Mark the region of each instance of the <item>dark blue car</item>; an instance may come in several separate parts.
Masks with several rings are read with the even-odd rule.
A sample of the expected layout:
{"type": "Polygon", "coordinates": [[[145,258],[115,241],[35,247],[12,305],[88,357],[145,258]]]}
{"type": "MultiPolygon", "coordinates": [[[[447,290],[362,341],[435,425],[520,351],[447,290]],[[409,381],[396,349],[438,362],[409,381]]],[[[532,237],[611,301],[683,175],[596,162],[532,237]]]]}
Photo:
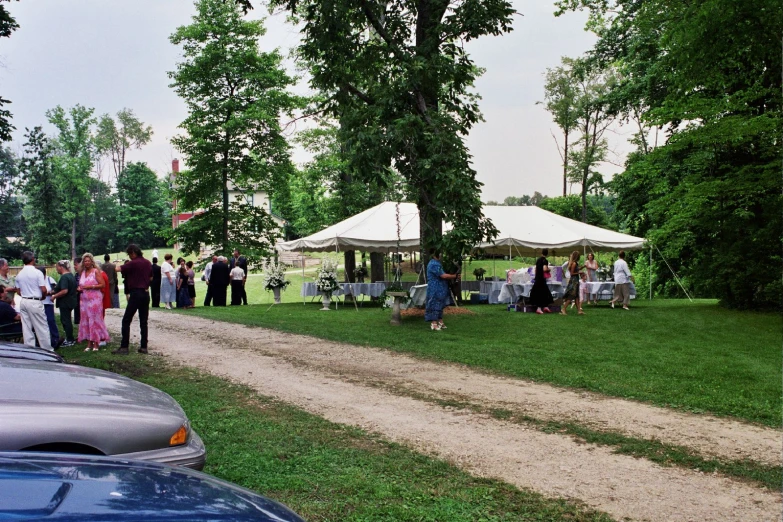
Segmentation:
{"type": "Polygon", "coordinates": [[[109,457],[94,457],[44,453],[0,452],[0,520],[88,521],[141,521],[146,522],[169,521],[226,521],[305,522],[285,506],[251,491],[193,470],[148,462],[123,460],[109,457]]]}

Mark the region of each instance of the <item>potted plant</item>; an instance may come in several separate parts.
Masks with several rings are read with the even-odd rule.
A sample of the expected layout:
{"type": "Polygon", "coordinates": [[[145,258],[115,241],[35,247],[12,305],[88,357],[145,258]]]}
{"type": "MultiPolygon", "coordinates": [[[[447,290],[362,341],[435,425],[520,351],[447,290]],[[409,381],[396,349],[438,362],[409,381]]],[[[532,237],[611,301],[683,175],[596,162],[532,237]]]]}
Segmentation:
{"type": "Polygon", "coordinates": [[[340,288],[337,277],[337,263],[328,259],[324,259],[321,266],[317,270],[315,279],[317,290],[323,293],[322,302],[323,306],[321,310],[329,310],[329,306],[331,301],[331,296],[334,291],[340,288]]]}
{"type": "Polygon", "coordinates": [[[473,274],[475,277],[477,281],[483,281],[486,271],[484,268],[480,267],[473,270],[473,274]]]}
{"type": "Polygon", "coordinates": [[[274,295],[274,300],[275,304],[279,304],[281,300],[280,296],[281,290],[285,290],[290,283],[291,282],[285,279],[285,265],[281,263],[279,264],[269,259],[263,266],[263,287],[268,291],[272,291],[274,295]]]}

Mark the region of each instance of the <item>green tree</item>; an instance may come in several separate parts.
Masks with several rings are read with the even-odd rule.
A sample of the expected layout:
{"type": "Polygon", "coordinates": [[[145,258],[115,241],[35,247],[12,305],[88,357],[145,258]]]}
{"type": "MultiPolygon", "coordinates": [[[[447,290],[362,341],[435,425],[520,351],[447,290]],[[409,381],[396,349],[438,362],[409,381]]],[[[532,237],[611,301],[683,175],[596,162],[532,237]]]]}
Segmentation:
{"type": "Polygon", "coordinates": [[[19,258],[21,244],[19,243],[23,230],[22,213],[23,205],[18,195],[18,186],[20,179],[18,160],[9,148],[0,148],[0,257],[9,258],[19,258]],[[8,241],[8,237],[17,239],[13,242],[8,241]]]}
{"type": "Polygon", "coordinates": [[[66,112],[60,105],[46,112],[47,119],[58,129],[58,134],[53,142],[59,153],[53,158],[57,182],[62,201],[63,219],[71,225],[71,258],[75,257],[77,250],[77,223],[85,214],[89,208],[89,196],[90,176],[93,166],[94,152],[92,127],[95,123],[94,110],[78,104],[66,112]]]}
{"type": "Polygon", "coordinates": [[[24,213],[26,221],[26,242],[35,253],[37,258],[46,263],[51,263],[68,256],[67,240],[68,236],[67,223],[63,221],[63,202],[55,170],[55,147],[39,126],[26,131],[24,149],[25,154],[19,167],[23,177],[22,193],[26,198],[24,213]]]}
{"type": "MultiPolygon", "coordinates": [[[[727,306],[743,308],[780,307],[783,290],[780,274],[783,225],[780,173],[780,144],[783,139],[780,30],[783,25],[783,11],[776,1],[736,2],[729,0],[700,0],[685,3],[660,0],[565,0],[558,2],[561,9],[588,9],[591,27],[599,37],[590,57],[599,64],[618,63],[623,76],[611,93],[617,113],[639,111],[644,125],[665,130],[664,142],[652,149],[643,146],[628,158],[626,170],[610,184],[617,195],[617,212],[636,234],[643,233],[657,244],[675,271],[690,282],[697,295],[717,297],[727,306]]],[[[661,267],[656,280],[664,287],[670,278],[667,268],[661,267]]]]}
{"type": "Polygon", "coordinates": [[[544,104],[547,111],[551,113],[554,121],[563,133],[564,141],[562,150],[555,136],[555,141],[563,163],[563,196],[567,196],[567,188],[569,168],[569,140],[571,133],[575,131],[578,123],[577,106],[578,94],[571,68],[566,66],[568,58],[563,58],[564,66],[548,69],[545,75],[545,84],[544,88],[545,96],[544,104]]]}
{"type": "MultiPolygon", "coordinates": [[[[0,97],[0,141],[11,141],[12,137],[11,133],[15,128],[10,122],[12,115],[9,110],[2,108],[6,105],[12,103],[8,100],[0,97]]],[[[14,17],[9,12],[4,4],[0,3],[0,37],[5,38],[10,37],[13,32],[20,27],[14,17]]],[[[9,0],[0,0],[0,2],[11,2],[9,0]]]]}
{"type": "Polygon", "coordinates": [[[172,86],[188,107],[189,115],[181,125],[185,132],[171,141],[183,154],[189,169],[177,175],[174,191],[180,208],[203,211],[175,230],[185,252],[198,252],[201,243],[212,244],[217,252],[228,254],[235,247],[239,247],[251,263],[267,254],[276,234],[276,225],[266,211],[248,204],[241,197],[229,202],[229,190],[252,191],[259,189],[272,193],[271,183],[279,171],[290,169],[289,147],[281,130],[280,116],[290,113],[301,101],[286,91],[294,80],[284,71],[280,52],[260,52],[257,41],[265,33],[261,21],[245,21],[236,3],[219,0],[200,0],[195,3],[197,12],[190,25],[179,27],[171,37],[171,42],[182,47],[183,59],[169,75],[173,81],[172,86]]]}
{"type": "Polygon", "coordinates": [[[121,249],[125,246],[116,239],[122,230],[118,218],[119,208],[116,195],[112,191],[108,184],[95,178],[90,178],[88,185],[88,197],[90,202],[87,210],[83,215],[79,229],[78,240],[84,251],[88,251],[97,254],[111,252],[121,249]]]}
{"type": "Polygon", "coordinates": [[[507,0],[453,2],[437,0],[423,0],[414,5],[400,0],[381,2],[342,0],[323,2],[316,0],[274,0],[271,5],[285,8],[303,24],[303,42],[297,52],[312,68],[311,85],[323,93],[322,109],[340,122],[341,138],[355,180],[373,183],[392,168],[404,178],[406,198],[417,203],[420,214],[421,245],[425,251],[431,247],[439,247],[458,252],[498,232],[481,212],[480,188],[463,139],[481,117],[472,85],[481,72],[464,50],[463,43],[487,35],[498,35],[510,30],[514,10],[507,0]],[[444,237],[442,229],[444,219],[453,225],[452,231],[444,237]]]}
{"type": "Polygon", "coordinates": [[[604,209],[600,206],[595,204],[592,198],[587,197],[587,220],[582,220],[583,210],[583,203],[581,197],[576,195],[568,195],[568,196],[549,198],[544,198],[538,206],[553,213],[572,219],[582,221],[589,224],[602,227],[607,227],[609,222],[608,217],[604,209]]]}
{"type": "Polygon", "coordinates": [[[112,162],[115,183],[125,168],[127,151],[133,149],[139,149],[150,142],[153,132],[151,126],[145,124],[137,118],[131,109],[124,108],[116,114],[116,121],[108,113],[101,116],[98,122],[95,137],[96,152],[100,156],[108,156],[112,162]]]}
{"type": "Polygon", "coordinates": [[[570,131],[578,131],[580,134],[575,145],[576,149],[569,152],[565,148],[562,154],[564,161],[564,174],[571,182],[580,184],[582,205],[581,220],[587,222],[587,194],[591,189],[599,187],[603,182],[602,176],[594,167],[604,160],[608,146],[604,135],[614,119],[607,96],[616,81],[612,68],[608,66],[601,68],[594,62],[584,59],[573,59],[563,57],[561,67],[548,70],[545,91],[546,107],[566,136],[566,145],[570,131]]]}
{"type": "Polygon", "coordinates": [[[119,248],[132,242],[137,244],[143,249],[161,245],[161,233],[170,227],[170,219],[168,203],[166,198],[167,192],[155,173],[144,163],[131,163],[121,172],[117,182],[117,194],[119,202],[118,218],[119,222],[116,235],[119,248]]]}

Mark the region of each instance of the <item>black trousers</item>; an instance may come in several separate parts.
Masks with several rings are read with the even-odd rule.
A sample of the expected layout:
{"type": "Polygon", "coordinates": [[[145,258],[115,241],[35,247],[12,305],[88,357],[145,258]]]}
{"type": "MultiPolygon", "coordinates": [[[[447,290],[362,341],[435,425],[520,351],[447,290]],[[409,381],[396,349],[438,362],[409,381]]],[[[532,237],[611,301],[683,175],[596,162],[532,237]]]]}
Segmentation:
{"type": "Polygon", "coordinates": [[[73,330],[73,326],[71,318],[71,315],[74,309],[66,307],[60,306],[60,321],[63,327],[64,332],[67,342],[74,342],[73,330]]]}
{"type": "Polygon", "coordinates": [[[148,320],[150,300],[150,296],[148,290],[130,290],[127,306],[123,317],[121,331],[122,338],[120,348],[129,348],[130,326],[133,318],[137,311],[139,313],[140,331],[141,338],[140,343],[140,349],[146,349],[148,345],[148,320]]]}
{"type": "Polygon", "coordinates": [[[212,286],[210,286],[207,282],[207,288],[205,297],[204,302],[204,306],[210,306],[212,302],[213,298],[212,286]]]}
{"type": "Polygon", "coordinates": [[[241,305],[244,292],[244,286],[242,280],[231,280],[231,305],[241,305]]]}
{"type": "Polygon", "coordinates": [[[242,301],[244,305],[248,305],[247,295],[245,286],[243,283],[241,291],[242,293],[242,301]]]}
{"type": "Polygon", "coordinates": [[[156,283],[158,284],[152,283],[150,290],[152,303],[152,307],[159,308],[160,302],[160,282],[156,283]]]}
{"type": "Polygon", "coordinates": [[[227,290],[227,286],[219,285],[209,285],[212,290],[212,294],[213,302],[214,306],[226,306],[227,290]]]}

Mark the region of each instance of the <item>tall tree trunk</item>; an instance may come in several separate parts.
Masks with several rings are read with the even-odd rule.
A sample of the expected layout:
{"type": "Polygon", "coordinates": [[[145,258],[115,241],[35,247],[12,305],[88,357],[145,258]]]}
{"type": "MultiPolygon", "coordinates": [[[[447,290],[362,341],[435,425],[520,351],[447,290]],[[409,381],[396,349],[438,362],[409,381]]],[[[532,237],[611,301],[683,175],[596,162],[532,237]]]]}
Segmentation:
{"type": "Polygon", "coordinates": [[[349,250],[344,253],[344,257],[345,275],[346,282],[355,283],[355,278],[354,271],[356,267],[355,250],[349,250]]]}
{"type": "Polygon", "coordinates": [[[71,240],[71,259],[75,259],[76,257],[76,219],[75,217],[72,221],[71,240]]]}
{"type": "Polygon", "coordinates": [[[564,134],[565,143],[564,141],[564,152],[563,156],[564,160],[563,183],[563,196],[567,196],[567,183],[568,161],[568,133],[567,130],[564,134]]]}
{"type": "Polygon", "coordinates": [[[383,281],[385,280],[384,265],[384,253],[371,252],[370,255],[371,270],[370,273],[371,278],[371,282],[383,281]]]}

